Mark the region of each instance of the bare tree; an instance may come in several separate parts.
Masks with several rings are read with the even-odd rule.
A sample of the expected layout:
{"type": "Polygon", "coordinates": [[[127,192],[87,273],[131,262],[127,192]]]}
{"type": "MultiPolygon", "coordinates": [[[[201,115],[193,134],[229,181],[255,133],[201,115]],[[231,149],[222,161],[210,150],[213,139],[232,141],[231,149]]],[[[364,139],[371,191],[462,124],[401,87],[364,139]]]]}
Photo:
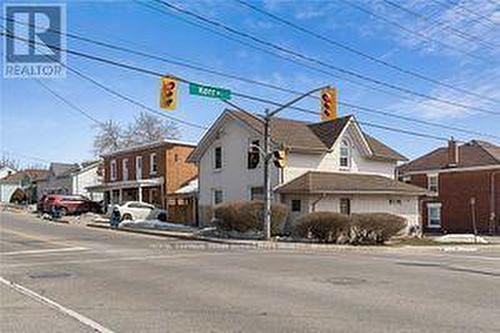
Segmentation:
{"type": "Polygon", "coordinates": [[[104,123],[100,124],[97,128],[97,132],[94,139],[94,150],[96,155],[100,155],[113,152],[123,147],[124,140],[123,142],[124,133],[123,128],[119,122],[111,120],[109,120],[104,123]]]}
{"type": "Polygon", "coordinates": [[[15,170],[19,170],[20,168],[20,163],[19,161],[12,158],[5,154],[3,154],[0,160],[0,168],[4,167],[8,167],[13,169],[15,170]]]}
{"type": "Polygon", "coordinates": [[[157,141],[165,139],[177,139],[180,135],[179,129],[176,123],[165,120],[159,117],[142,111],[135,119],[133,123],[129,125],[126,131],[124,140],[127,145],[132,144],[140,144],[157,141]]]}

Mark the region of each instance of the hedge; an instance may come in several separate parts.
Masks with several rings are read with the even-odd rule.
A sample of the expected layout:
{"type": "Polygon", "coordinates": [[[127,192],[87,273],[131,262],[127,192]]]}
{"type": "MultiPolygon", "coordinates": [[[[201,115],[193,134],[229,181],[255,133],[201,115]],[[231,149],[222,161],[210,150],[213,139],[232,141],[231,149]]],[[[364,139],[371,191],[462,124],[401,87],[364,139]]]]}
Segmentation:
{"type": "Polygon", "coordinates": [[[355,245],[362,244],[382,244],[400,232],[405,228],[407,223],[405,218],[395,215],[387,213],[367,213],[363,214],[354,214],[351,216],[350,239],[350,243],[355,245]]]}
{"type": "MultiPolygon", "coordinates": [[[[249,231],[260,232],[263,230],[263,215],[264,201],[233,201],[219,204],[213,208],[213,223],[217,228],[218,230],[226,232],[237,232],[244,233],[249,231]]],[[[289,211],[287,206],[279,203],[273,203],[271,209],[271,234],[276,235],[281,233],[289,211]]]]}
{"type": "Polygon", "coordinates": [[[349,217],[338,213],[330,212],[314,212],[312,213],[306,214],[299,218],[295,227],[295,234],[301,238],[311,238],[322,242],[335,243],[341,234],[347,232],[349,223],[349,217]]]}

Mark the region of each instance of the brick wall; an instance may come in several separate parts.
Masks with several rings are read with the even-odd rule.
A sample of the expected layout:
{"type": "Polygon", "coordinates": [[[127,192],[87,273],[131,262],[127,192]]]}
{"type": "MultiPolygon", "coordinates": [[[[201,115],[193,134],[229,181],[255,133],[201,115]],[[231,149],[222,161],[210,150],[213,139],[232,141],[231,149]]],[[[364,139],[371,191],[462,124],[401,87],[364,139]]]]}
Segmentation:
{"type": "Polygon", "coordinates": [[[178,145],[171,148],[172,149],[167,149],[165,156],[166,162],[165,164],[168,171],[166,179],[166,193],[173,193],[188,181],[197,176],[198,172],[197,166],[193,163],[186,162],[188,155],[192,152],[194,148],[189,146],[182,146],[178,145]]]}
{"type": "MultiPolygon", "coordinates": [[[[439,195],[435,197],[429,197],[425,199],[422,205],[422,220],[425,228],[427,221],[427,203],[432,202],[439,202],[442,204],[441,209],[442,231],[452,233],[473,232],[471,198],[475,198],[475,205],[476,223],[478,231],[482,233],[488,232],[489,228],[491,209],[491,176],[494,170],[485,170],[483,171],[447,172],[439,173],[439,195]]],[[[495,206],[496,214],[495,225],[497,232],[500,232],[500,172],[498,168],[495,179],[495,206]]],[[[411,184],[423,187],[427,187],[427,177],[425,174],[411,175],[411,184]]]]}

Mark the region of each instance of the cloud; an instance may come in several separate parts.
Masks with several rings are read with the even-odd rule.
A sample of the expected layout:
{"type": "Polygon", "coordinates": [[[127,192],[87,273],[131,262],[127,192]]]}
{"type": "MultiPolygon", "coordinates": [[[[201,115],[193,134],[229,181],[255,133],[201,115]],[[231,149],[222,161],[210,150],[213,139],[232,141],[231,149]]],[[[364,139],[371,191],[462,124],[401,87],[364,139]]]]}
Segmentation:
{"type": "MultiPolygon", "coordinates": [[[[462,107],[451,105],[434,100],[414,101],[405,100],[392,105],[387,109],[398,110],[402,113],[420,118],[436,120],[451,119],[461,119],[473,115],[489,116],[486,114],[477,110],[466,109],[462,107]]],[[[459,87],[477,95],[486,96],[492,99],[500,100],[500,84],[497,79],[500,74],[500,68],[495,68],[482,73],[472,71],[465,71],[446,80],[447,83],[459,87]]],[[[435,88],[426,94],[440,99],[452,101],[461,104],[496,112],[500,109],[500,103],[496,103],[484,98],[478,97],[448,89],[440,86],[435,88]]]]}

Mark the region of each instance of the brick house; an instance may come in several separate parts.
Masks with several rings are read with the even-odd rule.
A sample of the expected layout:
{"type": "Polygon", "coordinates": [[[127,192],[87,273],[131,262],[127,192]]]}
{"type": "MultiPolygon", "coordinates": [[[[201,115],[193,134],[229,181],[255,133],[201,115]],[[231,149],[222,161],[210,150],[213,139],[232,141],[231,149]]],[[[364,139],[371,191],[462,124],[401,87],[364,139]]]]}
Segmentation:
{"type": "Polygon", "coordinates": [[[115,204],[130,201],[140,201],[150,203],[161,208],[167,208],[169,197],[174,194],[177,190],[197,176],[198,171],[195,164],[186,162],[186,157],[195,149],[195,144],[172,140],[164,140],[126,148],[102,156],[104,163],[104,180],[103,184],[86,188],[93,192],[103,192],[106,204],[115,204]]]}
{"type": "Polygon", "coordinates": [[[441,147],[406,164],[399,167],[398,172],[400,179],[411,184],[426,188],[433,193],[424,200],[421,206],[424,231],[429,232],[458,233],[474,232],[474,222],[479,233],[500,233],[500,147],[486,142],[473,140],[459,146],[455,141],[450,140],[447,147],[441,147]]]}

